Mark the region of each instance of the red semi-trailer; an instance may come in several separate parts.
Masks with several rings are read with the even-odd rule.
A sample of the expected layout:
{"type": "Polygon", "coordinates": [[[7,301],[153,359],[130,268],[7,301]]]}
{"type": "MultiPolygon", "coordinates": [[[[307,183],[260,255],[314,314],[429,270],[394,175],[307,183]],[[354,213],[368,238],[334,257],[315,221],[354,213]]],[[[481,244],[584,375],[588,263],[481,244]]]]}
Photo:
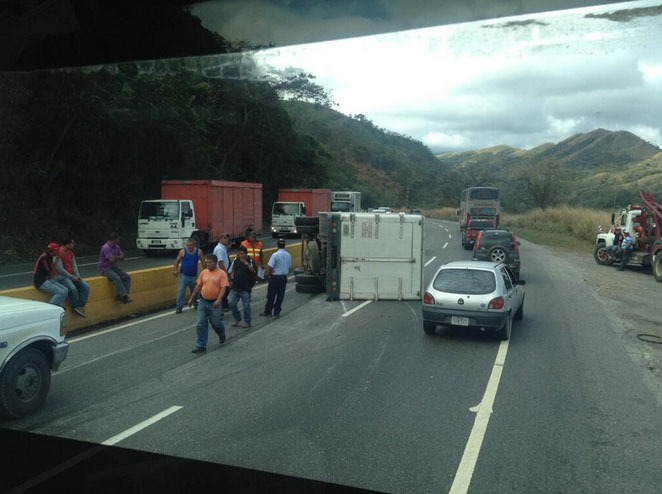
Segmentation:
{"type": "Polygon", "coordinates": [[[180,249],[185,246],[186,239],[193,237],[203,249],[209,249],[221,233],[229,234],[233,242],[239,241],[250,228],[261,232],[262,226],[262,184],[211,180],[167,180],[161,182],[161,199],[142,201],[138,219],[137,247],[149,255],[159,251],[180,249]]]}
{"type": "Polygon", "coordinates": [[[326,212],[330,211],[331,199],[331,189],[279,189],[278,196],[278,201],[273,204],[272,211],[272,216],[271,231],[274,238],[280,235],[298,234],[297,228],[294,223],[294,218],[298,216],[318,216],[320,212],[326,212]]]}

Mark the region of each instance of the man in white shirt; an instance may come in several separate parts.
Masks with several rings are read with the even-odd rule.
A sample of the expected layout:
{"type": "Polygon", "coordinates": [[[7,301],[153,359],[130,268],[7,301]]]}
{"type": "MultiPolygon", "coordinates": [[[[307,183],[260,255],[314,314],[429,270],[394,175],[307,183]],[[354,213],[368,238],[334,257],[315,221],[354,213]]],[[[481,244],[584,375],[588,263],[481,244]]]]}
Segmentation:
{"type": "MultiPolygon", "coordinates": [[[[213,250],[213,254],[218,258],[218,267],[227,273],[230,266],[228,251],[228,248],[230,241],[228,233],[223,233],[219,236],[218,243],[213,250]]],[[[229,290],[226,290],[222,300],[222,311],[226,313],[230,309],[228,300],[229,290]]]]}
{"type": "Polygon", "coordinates": [[[273,311],[274,317],[279,317],[282,307],[287,282],[287,278],[291,269],[291,256],[285,249],[285,240],[279,238],[277,244],[278,249],[269,259],[266,269],[266,274],[269,278],[269,282],[267,292],[267,300],[264,311],[260,315],[264,317],[271,317],[273,311]]]}

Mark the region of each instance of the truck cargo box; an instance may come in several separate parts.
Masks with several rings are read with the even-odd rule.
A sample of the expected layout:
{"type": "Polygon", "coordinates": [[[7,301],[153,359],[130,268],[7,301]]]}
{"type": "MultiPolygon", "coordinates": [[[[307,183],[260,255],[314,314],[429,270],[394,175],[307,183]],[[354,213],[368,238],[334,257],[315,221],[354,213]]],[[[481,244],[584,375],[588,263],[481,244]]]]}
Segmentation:
{"type": "Polygon", "coordinates": [[[323,247],[327,296],[332,299],[355,300],[421,300],[423,292],[424,239],[424,217],[420,215],[353,213],[320,213],[320,240],[323,247]]]}

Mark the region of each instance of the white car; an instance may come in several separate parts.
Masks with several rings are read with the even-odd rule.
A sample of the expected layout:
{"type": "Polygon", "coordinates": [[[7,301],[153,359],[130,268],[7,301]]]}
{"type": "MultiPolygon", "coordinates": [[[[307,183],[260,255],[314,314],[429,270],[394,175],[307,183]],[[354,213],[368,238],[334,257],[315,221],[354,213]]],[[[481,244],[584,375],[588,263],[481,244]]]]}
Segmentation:
{"type": "Polygon", "coordinates": [[[18,418],[34,412],[42,406],[50,389],[51,371],[56,371],[68,354],[68,344],[65,340],[66,327],[64,309],[58,306],[46,303],[9,297],[0,296],[0,416],[7,418],[18,418]]]}
{"type": "Polygon", "coordinates": [[[495,333],[501,340],[509,340],[511,332],[513,320],[521,320],[523,316],[525,294],[524,289],[525,281],[518,279],[509,266],[503,263],[482,261],[454,261],[441,266],[430,283],[424,295],[422,310],[424,331],[428,334],[435,334],[437,325],[464,327],[475,327],[495,333]]]}

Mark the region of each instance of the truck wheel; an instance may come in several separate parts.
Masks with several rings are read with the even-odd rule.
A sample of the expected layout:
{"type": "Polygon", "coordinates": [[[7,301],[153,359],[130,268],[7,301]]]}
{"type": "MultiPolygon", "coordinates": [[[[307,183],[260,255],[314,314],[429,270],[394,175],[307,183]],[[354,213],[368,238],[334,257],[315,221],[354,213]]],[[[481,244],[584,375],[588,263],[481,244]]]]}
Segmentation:
{"type": "Polygon", "coordinates": [[[430,335],[436,333],[436,323],[428,321],[423,321],[423,328],[425,333],[430,335]]]}
{"type": "Polygon", "coordinates": [[[319,217],[317,216],[310,216],[312,217],[304,216],[298,216],[296,217],[295,218],[294,223],[297,227],[302,226],[319,226],[319,217]]]}
{"type": "Polygon", "coordinates": [[[653,260],[653,273],[656,281],[658,282],[662,282],[662,251],[659,251],[655,256],[653,260]]]}
{"type": "Polygon", "coordinates": [[[325,287],[322,286],[319,282],[316,284],[303,284],[297,283],[295,286],[295,291],[299,293],[322,293],[326,291],[325,287]]]}
{"type": "Polygon", "coordinates": [[[298,233],[303,234],[315,234],[319,232],[319,226],[315,225],[304,225],[302,226],[297,226],[297,229],[298,233]]]}
{"type": "Polygon", "coordinates": [[[613,264],[613,258],[607,253],[605,243],[600,241],[596,246],[594,250],[594,258],[596,262],[600,265],[609,265],[613,264]]]}
{"type": "Polygon", "coordinates": [[[6,418],[18,418],[34,412],[41,407],[45,400],[50,387],[51,375],[48,361],[41,351],[31,348],[26,348],[11,359],[0,376],[0,415],[6,418]]]}
{"type": "Polygon", "coordinates": [[[320,253],[318,245],[315,241],[310,241],[308,244],[308,249],[310,264],[311,269],[313,274],[318,274],[321,270],[322,262],[320,253]]]}
{"type": "Polygon", "coordinates": [[[320,284],[319,278],[315,275],[305,274],[297,274],[295,277],[296,282],[300,284],[305,285],[320,284]]]}

